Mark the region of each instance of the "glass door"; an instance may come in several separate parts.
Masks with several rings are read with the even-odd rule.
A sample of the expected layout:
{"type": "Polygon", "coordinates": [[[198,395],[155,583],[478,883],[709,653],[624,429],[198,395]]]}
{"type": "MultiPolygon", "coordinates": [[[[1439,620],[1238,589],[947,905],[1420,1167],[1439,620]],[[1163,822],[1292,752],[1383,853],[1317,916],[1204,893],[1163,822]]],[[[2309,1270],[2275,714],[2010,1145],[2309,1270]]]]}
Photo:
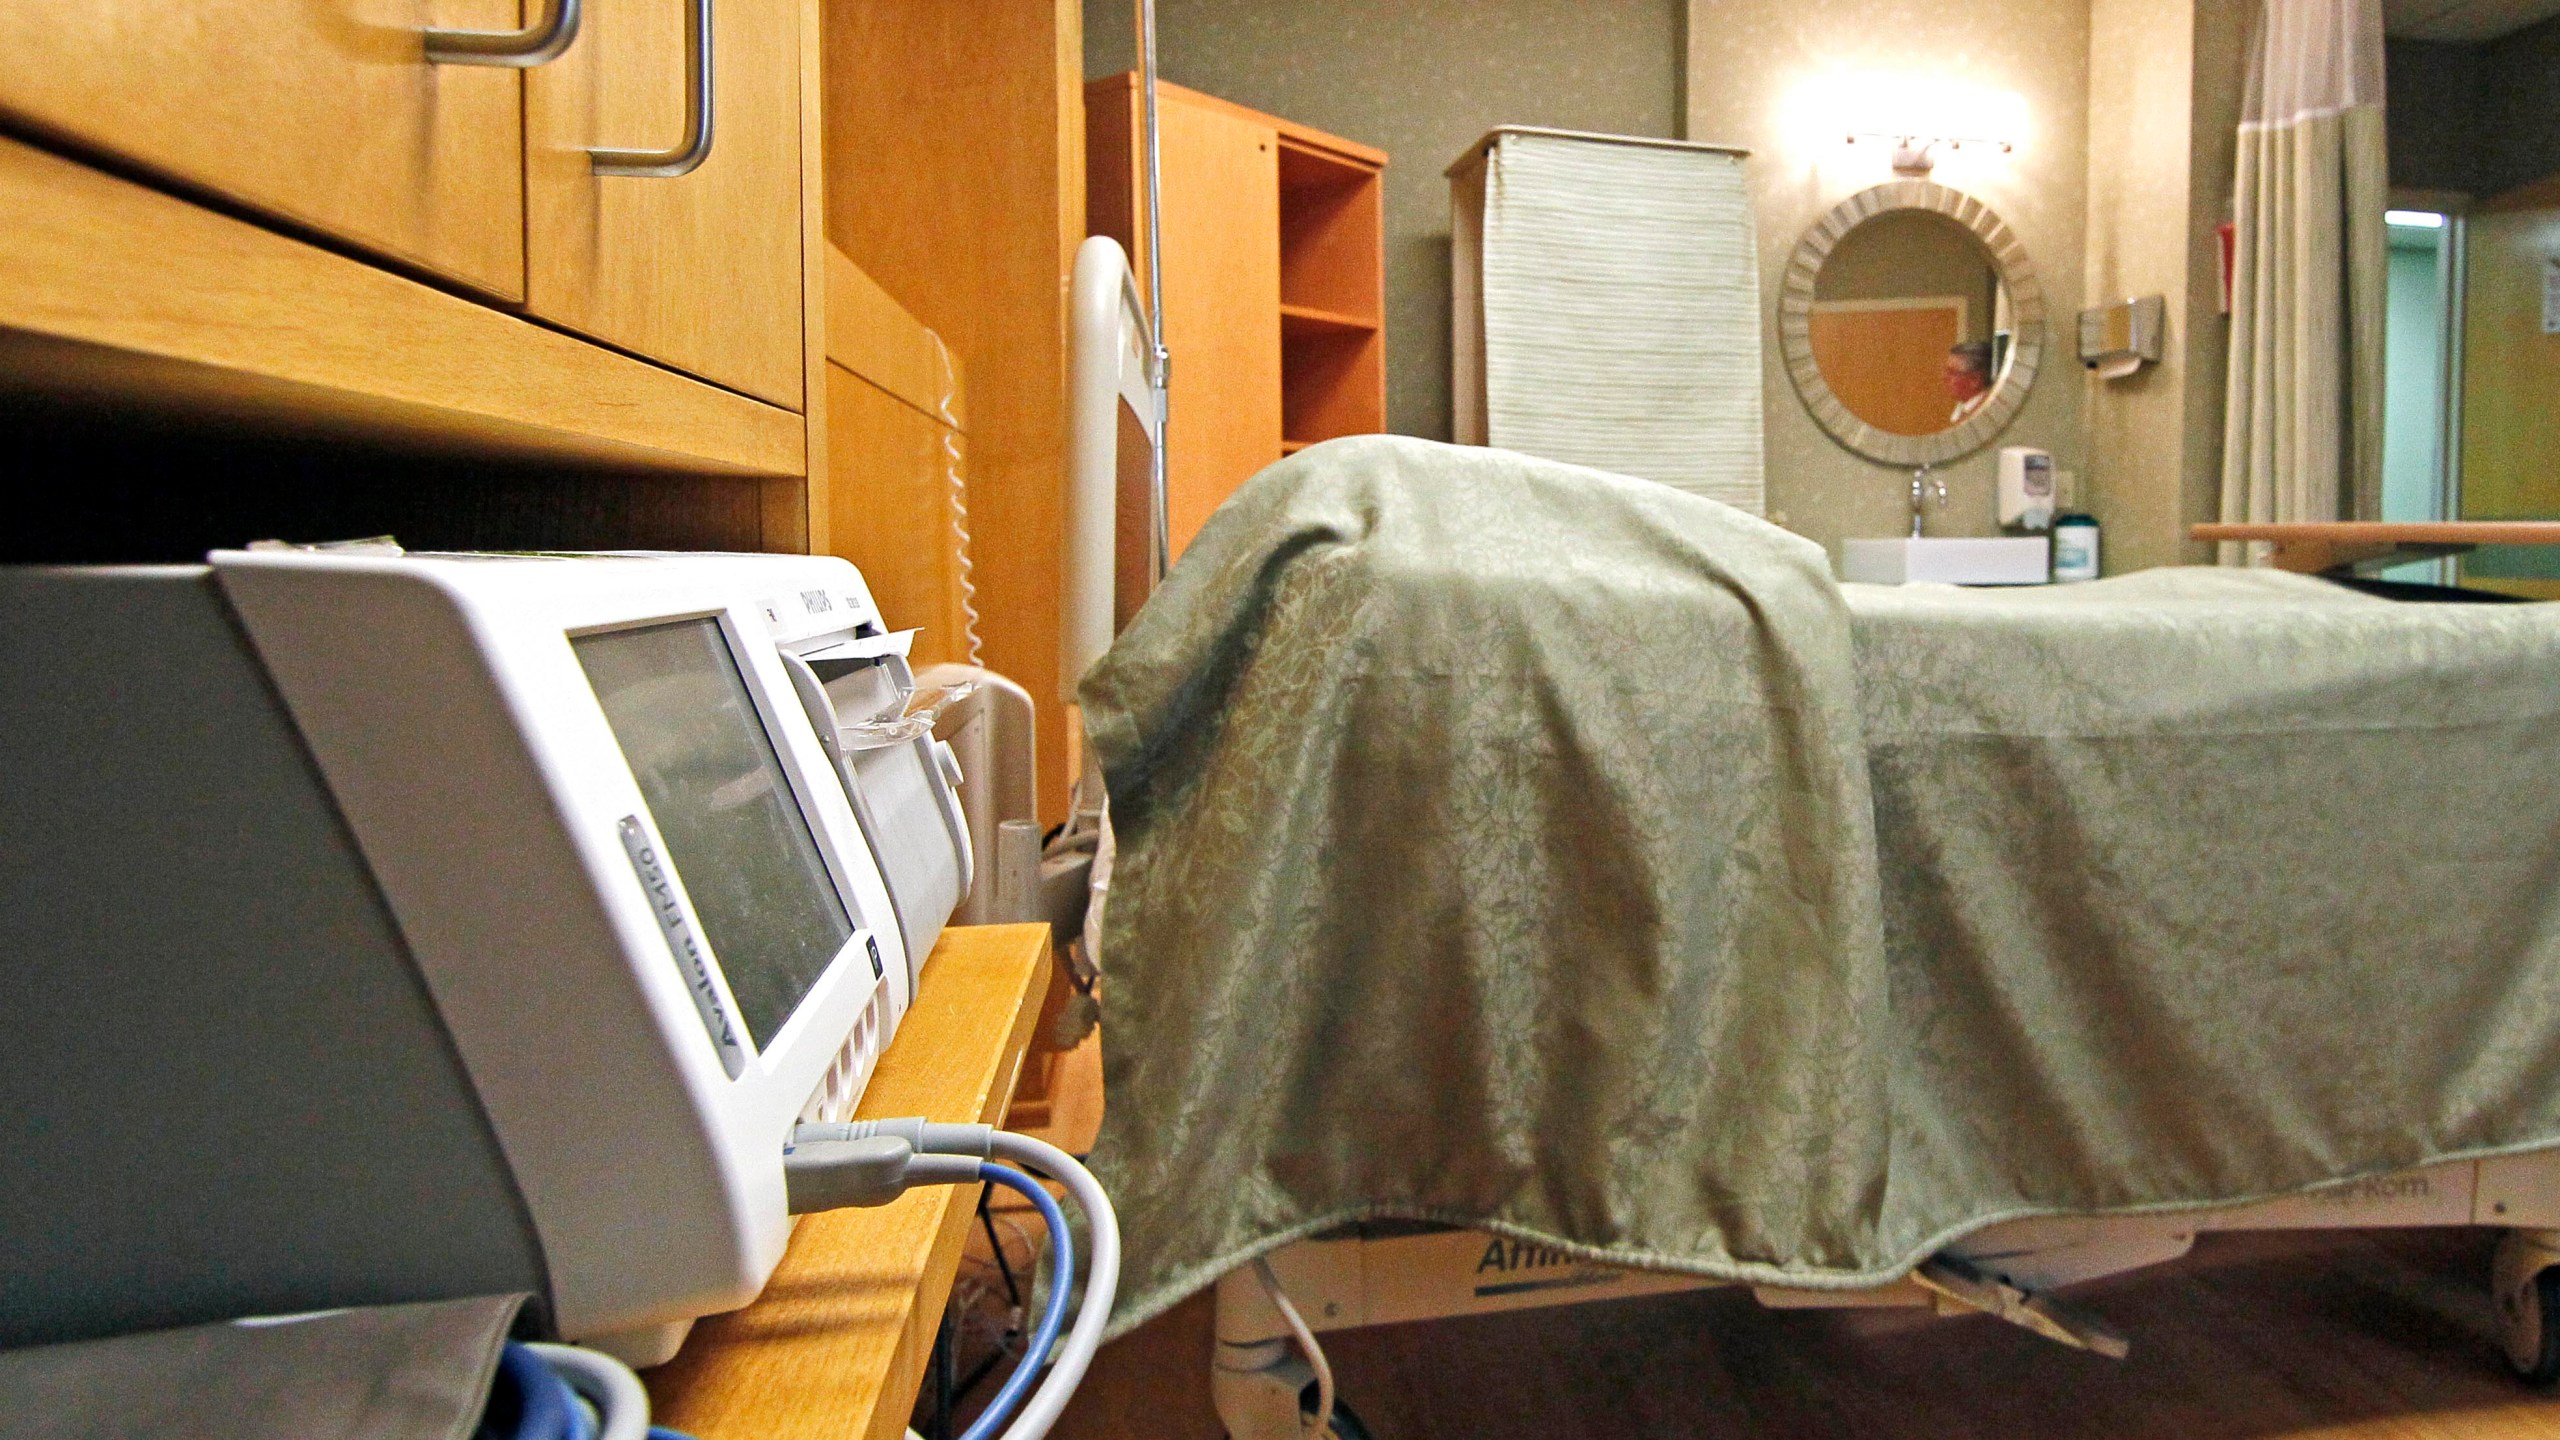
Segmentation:
{"type": "MultiPolygon", "coordinates": [[[[2386,214],[2388,253],[2384,451],[2381,520],[2402,522],[2442,520],[2458,512],[2458,451],[2452,439],[2457,420],[2449,404],[2458,384],[2461,227],[2460,218],[2435,211],[2393,209],[2386,214]]],[[[2383,578],[2404,582],[2453,583],[2452,567],[2444,560],[2426,560],[2391,568],[2383,578]]]]}

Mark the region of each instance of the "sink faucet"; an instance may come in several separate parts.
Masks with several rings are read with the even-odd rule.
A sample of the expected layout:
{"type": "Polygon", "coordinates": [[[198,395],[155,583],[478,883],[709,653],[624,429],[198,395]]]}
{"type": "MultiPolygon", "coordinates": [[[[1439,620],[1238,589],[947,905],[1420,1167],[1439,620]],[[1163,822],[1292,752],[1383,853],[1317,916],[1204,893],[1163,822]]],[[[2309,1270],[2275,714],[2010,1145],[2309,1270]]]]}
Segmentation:
{"type": "Polygon", "coordinates": [[[1924,463],[1913,472],[1910,493],[1911,521],[1911,538],[1924,537],[1925,502],[1933,486],[1935,497],[1942,508],[1947,498],[1947,488],[1943,477],[1934,476],[1932,466],[1924,463]]]}

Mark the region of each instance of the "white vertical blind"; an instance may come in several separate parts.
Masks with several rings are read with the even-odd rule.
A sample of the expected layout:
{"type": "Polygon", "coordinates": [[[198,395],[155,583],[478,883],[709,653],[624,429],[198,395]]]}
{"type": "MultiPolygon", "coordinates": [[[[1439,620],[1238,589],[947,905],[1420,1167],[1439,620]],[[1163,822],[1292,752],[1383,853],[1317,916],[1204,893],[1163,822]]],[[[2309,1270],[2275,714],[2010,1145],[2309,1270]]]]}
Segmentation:
{"type": "Polygon", "coordinates": [[[1460,387],[1482,384],[1480,412],[1461,400],[1461,438],[1650,479],[1759,513],[1764,509],[1763,385],[1756,229],[1739,155],[1713,149],[1539,133],[1502,132],[1494,140],[1479,183],[1460,183],[1461,206],[1481,195],[1481,215],[1460,217],[1458,265],[1476,267],[1456,285],[1461,305],[1475,298],[1481,314],[1457,318],[1481,337],[1481,380],[1462,373],[1460,387]]]}

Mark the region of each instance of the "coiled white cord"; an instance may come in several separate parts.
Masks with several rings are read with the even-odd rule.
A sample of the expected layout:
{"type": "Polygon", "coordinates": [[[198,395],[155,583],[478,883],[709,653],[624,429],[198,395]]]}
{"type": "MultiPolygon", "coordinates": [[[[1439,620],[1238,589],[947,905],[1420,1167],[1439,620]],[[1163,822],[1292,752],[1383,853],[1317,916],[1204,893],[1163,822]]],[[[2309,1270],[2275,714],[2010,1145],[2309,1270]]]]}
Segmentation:
{"type": "Polygon", "coordinates": [[[956,390],[955,372],[948,346],[936,332],[927,332],[933,339],[939,372],[937,411],[942,422],[941,436],[947,499],[953,535],[963,643],[967,665],[984,669],[973,569],[960,425],[954,406],[956,390]]]}
{"type": "MultiPolygon", "coordinates": [[[[1121,1260],[1119,1227],[1108,1193],[1084,1166],[1065,1152],[1037,1138],[998,1130],[989,1139],[990,1155],[1042,1172],[1061,1182],[1085,1213],[1091,1231],[1093,1252],[1086,1288],[1074,1322],[1059,1349],[1055,1365],[1003,1436],[1001,1440],[1041,1440],[1062,1412],[1098,1350],[1115,1298],[1121,1260]]],[[[1072,1285],[1072,1275],[1053,1275],[1052,1284],[1072,1285]]],[[[1025,1356],[1024,1364],[1036,1364],[1040,1357],[1025,1356]]]]}

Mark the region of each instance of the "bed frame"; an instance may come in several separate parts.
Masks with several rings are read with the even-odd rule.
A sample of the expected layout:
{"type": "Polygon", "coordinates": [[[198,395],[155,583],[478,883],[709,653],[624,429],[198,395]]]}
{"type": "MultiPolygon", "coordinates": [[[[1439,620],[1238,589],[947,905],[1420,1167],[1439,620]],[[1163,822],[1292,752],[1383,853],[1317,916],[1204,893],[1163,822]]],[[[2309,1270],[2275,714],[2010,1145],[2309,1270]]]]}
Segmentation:
{"type": "MultiPolygon", "coordinates": [[[[2074,1284],[2177,1259],[2206,1232],[2486,1226],[2505,1229],[2490,1277],[2507,1361],[2519,1376],[2540,1385],[2560,1379],[2560,1148],[2364,1176],[2295,1195],[2226,1207],[2097,1216],[2047,1216],[1999,1222],[1945,1248],[1900,1281],[1865,1289],[1814,1289],[1753,1285],[1754,1297],[1770,1308],[1928,1308],[1942,1314],[1987,1313],[2060,1342],[2121,1359],[2130,1343],[2100,1320],[2052,1293],[2074,1284]]],[[[1278,1284],[1312,1331],[1505,1312],[1717,1287],[1732,1282],[1595,1263],[1549,1246],[1481,1231],[1389,1222],[1357,1225],[1285,1246],[1266,1257],[1278,1284]]],[[[1232,1440],[1295,1440],[1302,1435],[1315,1375],[1252,1266],[1242,1266],[1218,1281],[1211,1383],[1215,1406],[1232,1440]]]]}

